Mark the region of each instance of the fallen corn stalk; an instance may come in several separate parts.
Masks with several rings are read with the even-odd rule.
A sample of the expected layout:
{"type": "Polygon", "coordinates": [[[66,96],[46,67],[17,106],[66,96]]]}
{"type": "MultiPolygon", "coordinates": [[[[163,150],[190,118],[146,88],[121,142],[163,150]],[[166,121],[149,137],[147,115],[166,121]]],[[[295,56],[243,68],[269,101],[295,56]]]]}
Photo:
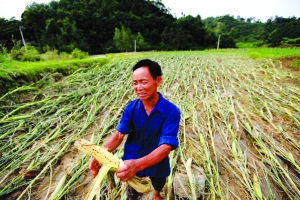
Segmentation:
{"type": "MultiPolygon", "coordinates": [[[[79,139],[75,142],[74,146],[81,151],[95,158],[101,165],[111,167],[110,170],[112,171],[116,171],[119,167],[123,165],[123,161],[112,154],[105,149],[87,140],[83,139],[79,139]]],[[[130,186],[134,188],[137,192],[142,193],[147,193],[153,190],[153,185],[152,187],[151,179],[148,177],[141,177],[135,176],[127,182],[130,186]]]]}
{"type": "Polygon", "coordinates": [[[102,166],[98,173],[96,177],[93,181],[90,186],[87,194],[86,195],[85,200],[93,200],[96,195],[96,200],[100,200],[100,186],[102,183],[105,177],[105,176],[111,168],[110,166],[102,166]]]}

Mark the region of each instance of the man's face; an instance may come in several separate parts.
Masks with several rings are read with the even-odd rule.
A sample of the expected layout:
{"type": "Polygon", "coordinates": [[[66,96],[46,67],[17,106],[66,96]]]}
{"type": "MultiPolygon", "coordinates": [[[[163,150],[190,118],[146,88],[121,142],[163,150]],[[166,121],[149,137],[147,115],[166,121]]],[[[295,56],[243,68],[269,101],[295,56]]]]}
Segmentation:
{"type": "Polygon", "coordinates": [[[133,82],[133,86],[136,93],[139,99],[143,101],[151,100],[153,98],[157,91],[158,86],[161,84],[162,79],[160,76],[155,79],[157,80],[154,80],[149,71],[148,67],[140,67],[133,72],[132,76],[133,82]]]}

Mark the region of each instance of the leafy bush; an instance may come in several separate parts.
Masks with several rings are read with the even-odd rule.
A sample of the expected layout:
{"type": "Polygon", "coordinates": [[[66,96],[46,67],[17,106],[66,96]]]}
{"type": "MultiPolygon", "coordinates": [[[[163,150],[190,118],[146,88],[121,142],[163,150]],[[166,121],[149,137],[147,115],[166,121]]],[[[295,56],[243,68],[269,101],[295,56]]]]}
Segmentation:
{"type": "Polygon", "coordinates": [[[21,60],[22,55],[21,51],[21,47],[19,43],[14,43],[14,45],[10,53],[12,59],[15,60],[21,60]]]}
{"type": "Polygon", "coordinates": [[[46,61],[49,60],[68,60],[72,59],[72,55],[65,52],[63,52],[59,53],[58,50],[50,50],[40,56],[43,58],[41,59],[46,61]]]}
{"type": "Polygon", "coordinates": [[[72,55],[71,55],[66,52],[61,52],[60,54],[60,58],[63,60],[70,60],[72,57],[72,55]]]}
{"type": "Polygon", "coordinates": [[[3,62],[9,61],[9,54],[7,53],[7,49],[2,45],[0,43],[0,63],[5,63],[3,62]]]}
{"type": "Polygon", "coordinates": [[[231,36],[227,34],[223,34],[221,37],[220,44],[220,48],[236,48],[236,44],[234,40],[231,36]]]}
{"type": "Polygon", "coordinates": [[[58,55],[58,50],[52,50],[54,51],[48,50],[47,52],[41,55],[42,59],[46,61],[47,60],[59,60],[60,58],[59,53],[58,55]]]}
{"type": "Polygon", "coordinates": [[[283,38],[283,42],[287,43],[288,44],[298,44],[299,46],[300,42],[300,38],[299,37],[297,38],[283,38]]]}
{"type": "Polygon", "coordinates": [[[26,50],[25,47],[20,47],[20,45],[18,44],[16,45],[15,45],[11,51],[11,58],[15,60],[24,61],[28,61],[33,62],[42,60],[41,59],[41,57],[39,53],[34,46],[26,45],[26,50]]]}
{"type": "Polygon", "coordinates": [[[84,52],[76,48],[72,51],[72,53],[71,54],[73,58],[84,59],[82,58],[87,58],[88,57],[88,53],[86,52],[84,52]]]}
{"type": "Polygon", "coordinates": [[[265,44],[262,42],[256,42],[254,45],[254,47],[261,47],[265,44]]]}

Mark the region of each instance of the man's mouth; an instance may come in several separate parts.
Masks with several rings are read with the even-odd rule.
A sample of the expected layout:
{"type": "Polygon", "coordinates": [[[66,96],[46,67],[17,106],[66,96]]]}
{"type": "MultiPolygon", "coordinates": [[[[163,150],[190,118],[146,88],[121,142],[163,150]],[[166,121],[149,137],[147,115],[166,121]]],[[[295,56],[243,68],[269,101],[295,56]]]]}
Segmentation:
{"type": "Polygon", "coordinates": [[[144,93],[138,93],[138,96],[140,97],[144,97],[148,94],[144,93]]]}

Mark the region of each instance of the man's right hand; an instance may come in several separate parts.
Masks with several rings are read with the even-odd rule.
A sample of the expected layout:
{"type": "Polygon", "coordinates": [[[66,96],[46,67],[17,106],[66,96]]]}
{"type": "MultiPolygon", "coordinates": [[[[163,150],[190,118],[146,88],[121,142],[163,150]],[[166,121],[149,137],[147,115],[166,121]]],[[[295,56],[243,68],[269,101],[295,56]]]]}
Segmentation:
{"type": "Polygon", "coordinates": [[[101,167],[101,164],[94,158],[93,157],[89,164],[89,169],[94,179],[96,177],[101,167]]]}

